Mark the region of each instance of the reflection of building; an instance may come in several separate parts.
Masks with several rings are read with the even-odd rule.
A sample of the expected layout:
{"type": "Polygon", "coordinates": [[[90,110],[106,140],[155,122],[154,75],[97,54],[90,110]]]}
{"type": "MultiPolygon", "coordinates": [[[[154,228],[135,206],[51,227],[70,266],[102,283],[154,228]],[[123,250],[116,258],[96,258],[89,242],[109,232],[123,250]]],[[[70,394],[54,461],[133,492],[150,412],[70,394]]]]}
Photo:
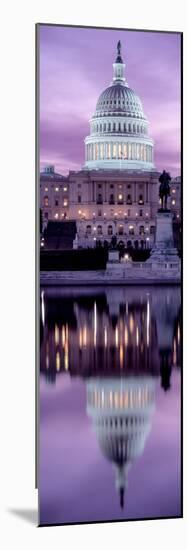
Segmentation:
{"type": "Polygon", "coordinates": [[[116,472],[116,488],[119,493],[121,507],[123,507],[124,501],[124,496],[128,482],[128,472],[131,465],[143,452],[146,440],[151,428],[151,418],[154,407],[155,396],[154,391],[155,383],[154,379],[149,376],[143,376],[142,378],[130,377],[126,379],[122,378],[92,379],[87,382],[87,412],[92,417],[93,424],[102,453],[106,458],[114,464],[116,472]]]}
{"type": "Polygon", "coordinates": [[[90,291],[73,289],[70,296],[67,290],[42,290],[41,311],[42,318],[41,323],[42,330],[41,339],[41,370],[48,379],[52,371],[57,374],[68,371],[70,375],[87,377],[94,376],[113,377],[121,375],[130,376],[147,375],[158,376],[161,365],[162,351],[169,350],[171,366],[180,365],[180,320],[179,316],[180,298],[180,288],[149,288],[149,294],[145,289],[139,287],[123,288],[111,288],[105,291],[95,288],[91,296],[90,291]]]}

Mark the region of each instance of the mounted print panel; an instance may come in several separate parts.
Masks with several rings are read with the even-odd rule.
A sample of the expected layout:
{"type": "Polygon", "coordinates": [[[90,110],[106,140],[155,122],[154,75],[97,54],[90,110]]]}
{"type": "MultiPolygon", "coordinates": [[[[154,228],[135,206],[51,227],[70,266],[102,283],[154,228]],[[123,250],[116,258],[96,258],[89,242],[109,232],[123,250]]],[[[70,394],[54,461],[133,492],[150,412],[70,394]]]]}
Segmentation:
{"type": "Polygon", "coordinates": [[[182,156],[181,151],[182,113],[182,33],[99,28],[41,24],[37,26],[38,150],[38,217],[40,221],[40,367],[39,379],[38,474],[40,525],[48,525],[182,517],[182,404],[181,359],[182,323],[181,319],[182,201],[182,156]]]}

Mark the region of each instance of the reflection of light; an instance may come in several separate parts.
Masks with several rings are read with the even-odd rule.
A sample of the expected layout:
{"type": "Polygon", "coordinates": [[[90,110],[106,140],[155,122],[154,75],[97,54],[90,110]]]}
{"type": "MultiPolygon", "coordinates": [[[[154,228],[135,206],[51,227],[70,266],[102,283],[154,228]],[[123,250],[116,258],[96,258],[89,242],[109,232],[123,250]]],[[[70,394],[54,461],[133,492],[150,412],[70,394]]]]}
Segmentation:
{"type": "Polygon", "coordinates": [[[79,347],[82,348],[82,330],[80,327],[79,332],[79,347]]]}
{"type": "Polygon", "coordinates": [[[131,334],[132,333],[134,329],[134,320],[132,314],[130,316],[129,325],[131,334]]]}
{"type": "Polygon", "coordinates": [[[58,345],[59,343],[59,329],[57,325],[55,325],[55,344],[58,345]]]}
{"type": "Polygon", "coordinates": [[[149,335],[150,319],[150,309],[149,298],[147,301],[147,346],[149,346],[149,335]]]}
{"type": "Polygon", "coordinates": [[[45,323],[45,308],[44,295],[44,291],[42,291],[41,294],[41,308],[42,322],[44,326],[45,323]]]}
{"type": "Polygon", "coordinates": [[[66,323],[65,337],[66,337],[65,341],[64,358],[64,366],[65,370],[68,370],[69,363],[69,359],[68,344],[68,326],[66,323]]]}
{"type": "Polygon", "coordinates": [[[116,347],[118,347],[119,341],[118,328],[116,325],[115,334],[115,341],[116,347]]]}
{"type": "Polygon", "coordinates": [[[65,344],[65,328],[63,324],[62,329],[62,345],[64,348],[65,344]]]}
{"type": "Polygon", "coordinates": [[[94,346],[96,346],[97,330],[97,311],[96,302],[94,302],[94,346]]]}
{"type": "Polygon", "coordinates": [[[49,356],[47,352],[46,357],[46,367],[48,370],[49,366],[49,356]]]}
{"type": "Polygon", "coordinates": [[[139,329],[137,325],[136,330],[136,344],[138,348],[139,345],[139,329]]]}
{"type": "Polygon", "coordinates": [[[173,352],[173,363],[175,367],[177,362],[176,345],[176,341],[174,337],[173,352]]]}
{"type": "Polygon", "coordinates": [[[60,355],[59,351],[57,351],[56,356],[56,370],[59,371],[60,369],[60,355]]]}
{"type": "Polygon", "coordinates": [[[125,345],[128,345],[128,330],[126,325],[125,324],[125,328],[124,335],[125,345]]]}
{"type": "Polygon", "coordinates": [[[123,346],[124,345],[120,344],[119,359],[120,357],[120,368],[124,367],[123,366],[123,361],[124,357],[123,350],[123,346]]]}
{"type": "Polygon", "coordinates": [[[180,343],[180,325],[178,325],[177,334],[178,343],[180,343]]]}
{"type": "Polygon", "coordinates": [[[107,328],[105,325],[104,330],[104,343],[106,349],[107,346],[107,328]]]}
{"type": "Polygon", "coordinates": [[[87,342],[87,329],[86,324],[83,329],[83,346],[85,346],[86,348],[87,342]]]}

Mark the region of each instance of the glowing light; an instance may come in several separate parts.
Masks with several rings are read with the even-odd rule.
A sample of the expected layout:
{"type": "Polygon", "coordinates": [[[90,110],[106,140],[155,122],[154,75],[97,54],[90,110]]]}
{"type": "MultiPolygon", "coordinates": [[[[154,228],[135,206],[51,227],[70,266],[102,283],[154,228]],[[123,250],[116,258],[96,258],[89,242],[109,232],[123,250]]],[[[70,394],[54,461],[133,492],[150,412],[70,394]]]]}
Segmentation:
{"type": "Polygon", "coordinates": [[[123,195],[121,194],[119,194],[118,197],[119,200],[122,200],[123,199],[123,195]]]}
{"type": "Polygon", "coordinates": [[[82,334],[82,330],[80,327],[79,334],[79,347],[82,348],[83,340],[82,334]]]}
{"type": "Polygon", "coordinates": [[[104,343],[106,349],[107,347],[107,328],[105,325],[104,330],[104,343]]]}
{"type": "Polygon", "coordinates": [[[87,329],[86,324],[83,329],[83,346],[85,346],[86,348],[87,342],[87,329]]]}
{"type": "Polygon", "coordinates": [[[48,187],[45,187],[45,192],[48,192],[48,187]]]}
{"type": "Polygon", "coordinates": [[[130,316],[129,325],[131,334],[132,332],[133,334],[134,326],[134,320],[132,314],[130,316]]]}
{"type": "Polygon", "coordinates": [[[94,225],[93,230],[96,231],[96,226],[95,227],[94,225]]]}
{"type": "Polygon", "coordinates": [[[125,344],[127,347],[128,343],[128,330],[126,324],[125,326],[124,337],[125,344]]]}
{"type": "Polygon", "coordinates": [[[139,344],[139,329],[137,325],[136,330],[136,345],[138,348],[139,344]]]}
{"type": "Polygon", "coordinates": [[[60,369],[60,355],[59,351],[57,351],[56,356],[56,370],[59,371],[60,369]]]}
{"type": "Polygon", "coordinates": [[[55,187],[55,191],[58,192],[59,191],[59,187],[55,187]]]}
{"type": "Polygon", "coordinates": [[[69,364],[69,358],[68,341],[68,326],[66,323],[66,327],[65,325],[62,335],[64,344],[64,366],[65,370],[68,370],[69,364]]]}
{"type": "Polygon", "coordinates": [[[146,217],[148,217],[148,215],[150,214],[146,213],[146,217]]]}
{"type": "Polygon", "coordinates": [[[65,199],[63,202],[63,204],[66,208],[68,204],[68,203],[69,202],[65,199]]]}
{"type": "Polygon", "coordinates": [[[123,368],[124,352],[123,354],[123,346],[124,345],[120,344],[119,356],[120,362],[120,368],[123,368]]]}
{"type": "Polygon", "coordinates": [[[55,219],[58,219],[59,215],[58,213],[55,213],[55,217],[54,215],[55,219]]]}
{"type": "Polygon", "coordinates": [[[59,343],[59,329],[57,325],[55,325],[55,344],[58,345],[59,343]]]}
{"type": "Polygon", "coordinates": [[[176,193],[176,189],[172,189],[172,193],[175,194],[176,193]]]}
{"type": "Polygon", "coordinates": [[[117,348],[119,344],[119,337],[118,328],[116,325],[115,334],[115,342],[117,348]]]}
{"type": "Polygon", "coordinates": [[[178,324],[177,335],[178,343],[180,343],[180,327],[178,324]]]}
{"type": "Polygon", "coordinates": [[[45,308],[44,295],[44,291],[42,291],[41,294],[41,312],[43,327],[45,323],[45,308]]]}
{"type": "Polygon", "coordinates": [[[80,211],[79,209],[78,214],[81,215],[81,210],[80,211]]]}
{"type": "Polygon", "coordinates": [[[67,187],[65,187],[62,189],[66,192],[67,191],[67,187]]]}
{"type": "Polygon", "coordinates": [[[65,327],[63,324],[62,329],[62,345],[64,348],[65,344],[65,327]]]}
{"type": "Polygon", "coordinates": [[[147,346],[149,346],[149,336],[150,320],[150,307],[149,298],[147,301],[147,346]]]}
{"type": "Polygon", "coordinates": [[[176,201],[174,200],[172,200],[172,205],[175,205],[176,203],[176,201]]]}

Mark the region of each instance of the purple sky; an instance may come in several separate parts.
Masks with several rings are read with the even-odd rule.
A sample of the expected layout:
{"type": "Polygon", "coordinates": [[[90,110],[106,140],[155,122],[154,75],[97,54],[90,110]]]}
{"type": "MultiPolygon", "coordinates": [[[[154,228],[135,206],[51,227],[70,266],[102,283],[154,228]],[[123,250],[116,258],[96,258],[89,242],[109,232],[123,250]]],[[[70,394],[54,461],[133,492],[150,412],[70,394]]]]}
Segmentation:
{"type": "Polygon", "coordinates": [[[126,64],[125,74],[130,87],[134,89],[139,96],[143,104],[144,111],[150,123],[149,135],[155,140],[155,165],[160,171],[164,168],[170,171],[173,176],[180,175],[180,35],[148,32],[124,31],[54,27],[50,26],[40,26],[40,33],[40,152],[41,166],[50,163],[54,164],[57,171],[63,174],[68,173],[69,169],[75,170],[80,169],[84,162],[84,137],[89,134],[89,120],[94,112],[97,100],[100,94],[111,82],[113,75],[112,63],[115,61],[117,40],[121,39],[123,60],[126,64]]]}

